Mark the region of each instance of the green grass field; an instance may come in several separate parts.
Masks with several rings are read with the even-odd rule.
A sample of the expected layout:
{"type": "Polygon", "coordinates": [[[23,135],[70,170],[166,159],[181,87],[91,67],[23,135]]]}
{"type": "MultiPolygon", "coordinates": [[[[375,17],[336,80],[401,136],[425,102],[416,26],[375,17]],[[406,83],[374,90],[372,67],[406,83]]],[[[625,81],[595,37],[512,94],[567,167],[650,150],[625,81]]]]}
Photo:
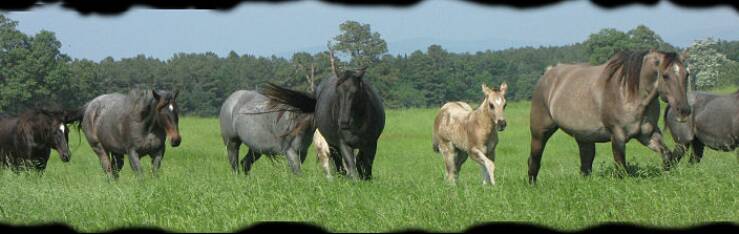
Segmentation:
{"type": "MultiPolygon", "coordinates": [[[[500,134],[496,165],[497,186],[482,187],[479,166],[470,159],[465,163],[457,187],[445,184],[443,164],[440,155],[432,151],[431,130],[436,109],[388,110],[385,130],[381,138],[374,168],[374,181],[356,182],[343,178],[328,181],[320,172],[313,149],[303,166],[303,176],[292,176],[284,158],[274,161],[264,158],[256,163],[253,172],[247,177],[231,173],[224,147],[219,137],[218,120],[214,118],[182,118],[180,124],[183,143],[179,148],[168,148],[159,179],[150,175],[150,158],[142,158],[147,175],[137,180],[127,161],[119,181],[111,182],[104,176],[98,160],[84,140],[78,145],[77,133],[71,134],[72,160],[65,165],[54,152],[44,176],[3,172],[0,176],[0,222],[17,225],[57,222],[67,223],[79,231],[102,231],[124,227],[159,227],[172,231],[235,231],[261,221],[302,221],[320,225],[331,231],[356,231],[377,232],[418,228],[430,231],[462,231],[471,226],[483,222],[507,221],[528,222],[562,230],[578,230],[604,222],[625,222],[654,227],[688,227],[711,221],[739,222],[739,163],[735,154],[707,150],[701,164],[691,166],[684,159],[676,170],[661,172],[661,158],[633,139],[627,146],[627,161],[638,171],[622,179],[615,176],[610,144],[598,144],[592,177],[580,176],[577,146],[574,140],[560,131],[550,141],[545,151],[538,184],[532,187],[526,182],[527,162],[529,150],[528,102],[509,103],[507,111],[508,128],[500,134]]],[[[671,137],[666,136],[666,142],[672,147],[671,137]]]]}

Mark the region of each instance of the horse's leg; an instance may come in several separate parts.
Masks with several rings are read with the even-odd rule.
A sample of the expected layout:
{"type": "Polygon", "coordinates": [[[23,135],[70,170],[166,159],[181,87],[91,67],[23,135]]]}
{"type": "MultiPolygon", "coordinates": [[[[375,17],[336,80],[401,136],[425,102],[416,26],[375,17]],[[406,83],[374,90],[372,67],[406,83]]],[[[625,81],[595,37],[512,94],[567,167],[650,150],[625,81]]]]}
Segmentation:
{"type": "Polygon", "coordinates": [[[624,172],[626,171],[625,148],[626,140],[622,132],[617,130],[613,132],[613,134],[611,138],[612,148],[614,160],[616,164],[617,170],[624,172]]]}
{"type": "Polygon", "coordinates": [[[592,171],[592,165],[595,155],[596,151],[595,147],[595,143],[591,142],[584,142],[577,139],[577,145],[578,143],[581,165],[581,174],[584,176],[589,176],[592,171]]]}
{"type": "Polygon", "coordinates": [[[455,181],[459,178],[459,174],[460,174],[463,163],[467,160],[468,156],[468,153],[465,151],[461,151],[457,149],[457,154],[455,160],[455,178],[454,176],[455,181]]]}
{"type": "Polygon", "coordinates": [[[254,151],[250,148],[247,153],[245,157],[242,161],[242,165],[245,176],[250,171],[253,165],[262,155],[262,154],[255,151],[254,151]]]}
{"type": "Polygon", "coordinates": [[[483,183],[484,185],[488,183],[492,184],[490,185],[495,185],[495,181],[494,174],[495,166],[494,164],[480,149],[476,148],[472,148],[469,156],[475,161],[483,167],[486,172],[486,176],[483,176],[483,183]]]}
{"type": "Polygon", "coordinates": [[[484,181],[492,181],[493,186],[495,184],[495,180],[494,176],[495,166],[494,164],[495,160],[495,150],[496,149],[492,148],[488,150],[488,154],[486,156],[493,164],[492,171],[490,171],[485,167],[481,166],[481,175],[484,179],[484,181]]]}
{"type": "Polygon", "coordinates": [[[358,153],[357,160],[360,176],[363,180],[368,180],[372,178],[372,168],[376,153],[376,144],[371,145],[360,149],[358,153]]]}
{"type": "Polygon", "coordinates": [[[129,155],[129,159],[131,166],[132,169],[136,175],[136,176],[140,177],[142,176],[141,165],[139,156],[138,152],[135,151],[137,150],[131,149],[128,154],[129,155]]]}
{"type": "Polygon", "coordinates": [[[158,171],[161,165],[161,162],[165,153],[165,147],[162,147],[161,150],[160,150],[152,155],[152,174],[157,177],[158,177],[158,171]]]}
{"type": "Polygon", "coordinates": [[[238,166],[239,156],[239,150],[242,143],[239,138],[232,138],[230,139],[226,139],[226,145],[228,156],[229,161],[232,169],[233,174],[238,174],[239,172],[238,166]]]}
{"type": "Polygon", "coordinates": [[[691,142],[692,144],[692,153],[690,161],[691,164],[699,163],[702,158],[704,150],[705,145],[697,139],[695,139],[691,142]]]}
{"type": "Polygon", "coordinates": [[[335,148],[331,147],[329,148],[334,150],[329,150],[330,156],[333,161],[337,172],[342,175],[346,175],[347,172],[345,168],[346,168],[344,160],[342,159],[341,152],[339,152],[338,148],[335,148]]]}
{"type": "Polygon", "coordinates": [[[117,178],[112,175],[112,169],[110,159],[108,154],[105,150],[100,144],[95,144],[97,145],[92,146],[93,151],[98,155],[101,165],[105,173],[110,177],[117,178]]]}
{"type": "Polygon", "coordinates": [[[656,128],[650,135],[642,135],[638,138],[640,143],[646,146],[653,151],[658,153],[662,155],[663,161],[664,170],[669,170],[674,163],[672,153],[667,147],[663,141],[661,134],[656,128]]]}
{"type": "Polygon", "coordinates": [[[301,174],[300,169],[301,164],[299,160],[300,160],[300,156],[296,153],[294,149],[291,148],[287,150],[286,154],[288,161],[288,163],[294,175],[299,175],[301,174]]]}
{"type": "Polygon", "coordinates": [[[557,128],[552,125],[544,128],[531,128],[531,134],[532,136],[531,141],[530,152],[530,156],[528,160],[528,175],[530,184],[535,184],[539,171],[541,164],[541,160],[544,149],[549,138],[556,132],[557,128]]]}
{"type": "Polygon", "coordinates": [[[352,148],[348,145],[342,142],[339,146],[346,170],[348,175],[353,179],[357,179],[358,177],[357,169],[355,160],[355,156],[352,148]]]}
{"type": "Polygon", "coordinates": [[[437,146],[439,150],[442,155],[445,165],[446,171],[446,178],[449,183],[455,184],[458,177],[456,163],[457,155],[458,153],[456,149],[452,144],[448,143],[441,143],[437,146]]]}
{"type": "Polygon", "coordinates": [[[120,154],[111,153],[112,165],[112,173],[113,177],[117,179],[119,177],[119,173],[121,170],[124,164],[123,156],[124,155],[120,154]]]}
{"type": "Polygon", "coordinates": [[[690,143],[682,144],[676,143],[675,148],[672,152],[673,160],[676,163],[680,161],[690,147],[690,143]]]}
{"type": "Polygon", "coordinates": [[[331,178],[332,177],[329,163],[329,158],[330,150],[328,149],[316,149],[316,152],[320,167],[323,168],[327,178],[331,178]]]}

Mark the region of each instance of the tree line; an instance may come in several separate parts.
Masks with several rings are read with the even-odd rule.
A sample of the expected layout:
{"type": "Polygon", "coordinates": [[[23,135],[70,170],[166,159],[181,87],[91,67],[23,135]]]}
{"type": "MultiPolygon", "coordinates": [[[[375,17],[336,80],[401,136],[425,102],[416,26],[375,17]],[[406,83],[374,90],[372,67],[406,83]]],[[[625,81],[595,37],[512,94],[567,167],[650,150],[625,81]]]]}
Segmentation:
{"type": "MultiPolygon", "coordinates": [[[[42,31],[34,35],[27,35],[17,30],[17,22],[0,14],[0,111],[13,113],[37,104],[52,102],[68,108],[80,106],[98,95],[113,92],[125,92],[132,88],[159,88],[180,90],[178,102],[181,112],[187,115],[216,116],[223,101],[233,92],[240,89],[254,89],[268,81],[303,91],[312,91],[313,86],[332,74],[327,52],[314,53],[300,52],[289,58],[273,56],[267,57],[244,54],[240,55],[232,51],[223,58],[212,52],[200,53],[177,53],[165,61],[144,55],[116,60],[108,57],[100,61],[72,58],[60,52],[62,43],[56,39],[53,32],[42,31]]],[[[592,34],[583,42],[561,46],[511,48],[497,51],[486,50],[473,53],[451,53],[439,45],[431,45],[425,51],[419,50],[409,54],[391,55],[387,53],[387,44],[378,32],[371,31],[370,25],[347,20],[339,26],[341,33],[328,42],[326,47],[338,53],[338,64],[347,68],[368,67],[365,78],[370,80],[383,98],[388,108],[437,107],[448,101],[455,100],[478,102],[481,97],[479,86],[482,81],[494,86],[506,80],[509,86],[508,100],[526,100],[530,98],[533,87],[548,65],[559,63],[602,63],[620,50],[657,48],[671,53],[681,50],[663,41],[655,32],[642,25],[626,32],[608,28],[592,34]]],[[[739,85],[739,42],[709,39],[695,42],[689,49],[691,76],[696,88],[704,89],[726,85],[739,85]]]]}

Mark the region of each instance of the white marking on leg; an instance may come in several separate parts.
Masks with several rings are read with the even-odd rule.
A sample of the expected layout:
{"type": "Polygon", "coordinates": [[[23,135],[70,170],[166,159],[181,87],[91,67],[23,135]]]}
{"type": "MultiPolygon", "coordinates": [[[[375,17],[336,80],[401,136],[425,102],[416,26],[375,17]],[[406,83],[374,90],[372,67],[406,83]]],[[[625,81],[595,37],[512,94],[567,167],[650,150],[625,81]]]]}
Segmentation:
{"type": "Polygon", "coordinates": [[[679,74],[680,70],[679,66],[677,64],[673,64],[673,69],[675,73],[675,74],[679,74]]]}

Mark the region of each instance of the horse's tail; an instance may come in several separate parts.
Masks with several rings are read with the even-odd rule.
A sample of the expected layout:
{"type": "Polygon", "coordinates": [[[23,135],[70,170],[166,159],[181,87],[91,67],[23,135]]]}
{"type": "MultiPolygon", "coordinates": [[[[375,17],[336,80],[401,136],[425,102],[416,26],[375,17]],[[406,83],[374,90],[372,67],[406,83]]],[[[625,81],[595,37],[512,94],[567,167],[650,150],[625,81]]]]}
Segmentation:
{"type": "Polygon", "coordinates": [[[68,123],[76,123],[78,126],[82,122],[87,105],[84,105],[80,107],[69,111],[65,114],[65,122],[68,123]]]}
{"type": "Polygon", "coordinates": [[[279,105],[285,105],[297,108],[297,112],[298,111],[305,113],[315,113],[316,99],[313,95],[306,93],[285,88],[272,83],[268,83],[262,87],[257,91],[263,95],[270,99],[270,108],[274,109],[278,109],[279,105]]]}
{"type": "Polygon", "coordinates": [[[84,119],[84,114],[87,108],[87,104],[85,104],[80,107],[75,109],[70,110],[65,112],[64,121],[66,123],[75,125],[79,137],[78,138],[78,147],[81,143],[82,135],[80,134],[82,125],[83,117],[84,119]]]}

